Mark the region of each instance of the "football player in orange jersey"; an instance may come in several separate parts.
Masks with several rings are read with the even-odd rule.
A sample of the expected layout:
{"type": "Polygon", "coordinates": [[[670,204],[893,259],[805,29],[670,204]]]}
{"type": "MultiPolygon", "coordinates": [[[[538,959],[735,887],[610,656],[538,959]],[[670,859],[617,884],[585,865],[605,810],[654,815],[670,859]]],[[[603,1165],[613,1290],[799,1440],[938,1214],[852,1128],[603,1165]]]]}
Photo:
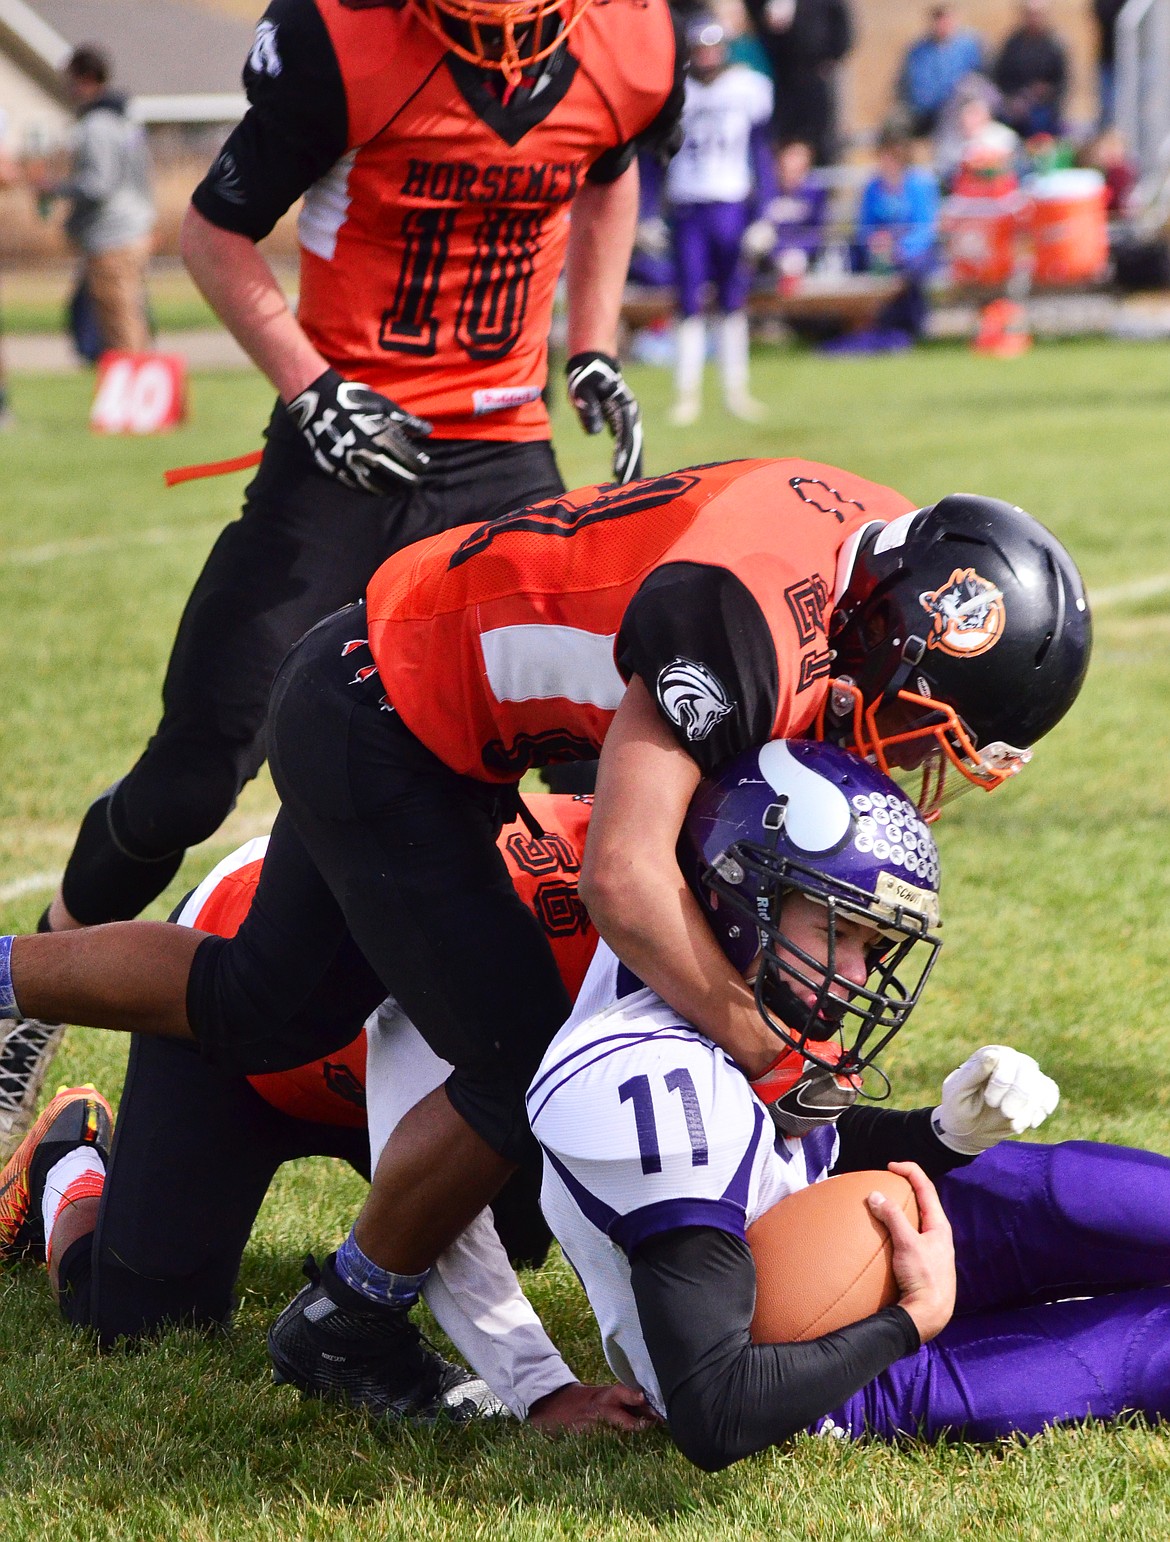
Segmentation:
{"type": "MultiPolygon", "coordinates": [[[[999,786],[1073,703],[1088,664],[1091,628],[1082,583],[1067,552],[1035,519],[999,500],[955,494],[925,508],[849,472],[795,459],[696,467],[622,488],[586,488],[467,531],[434,536],[382,564],[360,605],[317,625],[286,658],[273,689],[270,758],[282,805],[255,905],[232,940],[139,923],[58,937],[0,938],[0,1017],[29,1013],[196,1040],[205,1057],[241,1071],[275,1069],[311,1058],[335,963],[355,946],[453,1074],[400,1123],[383,1151],[363,1214],[316,1293],[364,1292],[373,1321],[407,1310],[434,1259],[518,1165],[536,1156],[522,1101],[531,1073],[570,1007],[543,935],[513,890],[493,840],[529,767],[602,754],[581,890],[597,929],[628,968],[737,1062],[765,1102],[775,1105],[792,1084],[772,1076],[778,1052],[743,979],[727,965],[679,870],[675,844],[699,777],[744,748],[816,729],[876,761],[921,772],[923,813],[935,814],[945,783],[999,786]]],[[[316,1328],[300,1297],[276,1327],[275,1350],[307,1388],[324,1388],[346,1336],[316,1328]]]]}
{"type": "MultiPolygon", "coordinates": [[[[432,1056],[391,999],[377,1007],[366,1026],[362,987],[369,974],[358,967],[353,992],[332,1004],[339,1037],[358,1035],[331,1055],[285,1073],[243,1079],[210,1066],[173,1041],[135,1037],[118,1115],[116,1146],[111,1157],[108,1107],[92,1089],[63,1089],[0,1177],[0,1260],[46,1261],[52,1286],[66,1321],[93,1329],[102,1347],[142,1338],[177,1324],[218,1327],[231,1321],[234,1286],[244,1248],[270,1180],[283,1162],[311,1155],[338,1156],[368,1178],[371,1144],[379,1150],[395,1117],[442,1081],[446,1068],[432,1056]],[[366,1085],[379,1090],[367,1135],[366,1085]]],[[[427,1302],[478,1375],[449,1363],[411,1337],[394,1343],[395,1382],[383,1370],[385,1346],[363,1375],[390,1415],[463,1419],[499,1413],[501,1405],[547,1431],[602,1423],[635,1429],[645,1416],[643,1399],[621,1388],[581,1385],[544,1333],[501,1252],[501,1241],[514,1264],[539,1264],[550,1240],[535,1190],[511,1184],[438,1261],[427,1302]]],[[[542,796],[531,800],[546,832],[536,840],[521,826],[501,832],[500,845],[519,892],[549,936],[567,991],[575,997],[597,941],[577,900],[576,889],[590,800],[542,796]]],[[[225,937],[236,932],[255,894],[268,840],[261,837],[227,856],[180,904],[172,920],[225,937]]]]}
{"type": "Polygon", "coordinates": [[[569,395],[589,433],[608,425],[616,437],[614,473],[619,482],[641,475],[640,415],[615,358],[620,305],[638,208],[637,150],[669,154],[682,104],[683,53],[666,0],[271,0],[243,71],[250,107],[194,195],[182,236],[188,267],[215,309],[279,392],[260,469],[247,491],[243,517],[220,534],[180,621],[163,689],[163,718],[136,765],[89,807],[42,930],[133,918],[171,882],[187,847],[212,835],[264,758],[263,720],[272,678],[284,651],[317,619],[358,596],[381,559],[412,540],[562,491],[543,394],[554,291],[563,268],[567,282],[569,395]],[[257,244],[301,195],[299,300],[294,316],[257,244]]]}

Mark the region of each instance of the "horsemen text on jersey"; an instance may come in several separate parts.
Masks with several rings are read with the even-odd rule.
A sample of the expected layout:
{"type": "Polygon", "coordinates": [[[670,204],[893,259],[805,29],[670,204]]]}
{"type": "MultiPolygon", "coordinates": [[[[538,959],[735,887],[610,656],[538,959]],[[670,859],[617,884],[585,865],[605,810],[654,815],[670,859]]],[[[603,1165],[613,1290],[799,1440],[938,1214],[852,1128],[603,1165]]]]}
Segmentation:
{"type": "Polygon", "coordinates": [[[610,182],[631,162],[636,142],[656,143],[678,96],[675,29],[666,0],[612,0],[591,6],[546,68],[541,84],[504,106],[494,76],[446,52],[410,6],[338,0],[272,0],[244,75],[252,108],[195,194],[195,207],[211,222],[258,239],[303,192],[298,228],[301,256],[298,320],[319,351],[344,376],[363,381],[434,424],[438,437],[521,441],[548,438],[548,417],[542,398],[555,287],[566,256],[571,204],[586,180],[610,182]]]}
{"type": "Polygon", "coordinates": [[[621,486],[587,488],[513,511],[482,527],[456,529],[412,545],[383,563],[367,589],[369,644],[389,702],[419,739],[455,771],[487,781],[515,781],[531,766],[596,756],[632,674],[639,675],[682,744],[705,772],[749,745],[802,733],[812,723],[827,689],[832,657],[827,634],[843,557],[866,527],[898,517],[914,506],[899,493],[834,468],[793,459],[746,461],[694,468],[621,486]]]}

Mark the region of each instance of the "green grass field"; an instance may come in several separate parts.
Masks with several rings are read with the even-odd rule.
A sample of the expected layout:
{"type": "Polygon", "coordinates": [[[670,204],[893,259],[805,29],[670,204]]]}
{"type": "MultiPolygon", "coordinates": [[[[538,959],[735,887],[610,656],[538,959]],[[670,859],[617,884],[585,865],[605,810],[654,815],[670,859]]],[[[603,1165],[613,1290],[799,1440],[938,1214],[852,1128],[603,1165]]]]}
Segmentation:
{"type": "MultiPolygon", "coordinates": [[[[911,358],[826,363],[804,354],[758,357],[753,389],[773,404],[771,422],[748,430],[712,409],[695,430],[663,427],[669,382],[661,372],[632,373],[648,419],[649,469],[758,453],[808,455],[892,484],[923,503],[956,489],[996,492],[1035,512],[1069,544],[1096,600],[1096,653],[1084,695],[1021,779],[991,800],[973,792],[941,824],[947,945],[924,1004],[887,1059],[902,1105],[931,1100],[943,1075],[978,1044],[1008,1040],[1035,1053],[1061,1084],[1064,1099],[1045,1137],[1120,1140],[1170,1152],[1165,983],[1170,977],[1170,466],[1165,455],[1170,356],[1158,348],[1070,343],[1005,364],[938,347],[911,358]]],[[[141,1353],[99,1358],[56,1318],[42,1273],[26,1269],[0,1278],[0,1537],[143,1538],[721,1538],[1142,1539],[1170,1536],[1170,1438],[1146,1427],[1071,1429],[1005,1448],[864,1448],[806,1439],[711,1477],[688,1468],[662,1435],[547,1442],[520,1427],[464,1432],[377,1431],[355,1415],[305,1404],[269,1384],[262,1332],[298,1283],[302,1253],[336,1245],[362,1196],[357,1179],[323,1160],[286,1170],[270,1195],[245,1260],[235,1332],[218,1341],[180,1333],[141,1353]]],[[[85,430],[87,378],[18,378],[13,395],[20,426],[0,438],[3,752],[0,785],[0,925],[28,929],[47,900],[87,800],[126,768],[154,721],[161,673],[181,605],[215,531],[236,509],[242,477],[162,490],[165,466],[238,454],[257,445],[269,394],[251,377],[197,377],[192,424],[169,438],[98,440],[85,430]]],[[[594,1326],[572,1274],[558,1261],[525,1281],[572,1365],[586,1376],[603,1374],[594,1326]]],[[[52,1074],[117,1090],[126,1049],[115,1036],[72,1030],[52,1074]]],[[[248,790],[222,835],[191,857],[158,914],[220,855],[271,818],[274,796],[264,778],[248,790]]],[[[604,476],[606,454],[563,413],[557,423],[562,465],[570,484],[604,476]]]]}

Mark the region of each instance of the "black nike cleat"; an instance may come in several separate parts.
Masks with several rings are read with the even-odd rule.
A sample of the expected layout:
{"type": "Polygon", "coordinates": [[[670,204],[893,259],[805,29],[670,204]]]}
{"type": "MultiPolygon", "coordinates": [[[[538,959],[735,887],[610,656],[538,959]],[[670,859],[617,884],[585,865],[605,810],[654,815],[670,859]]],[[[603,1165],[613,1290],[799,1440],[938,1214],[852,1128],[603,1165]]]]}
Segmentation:
{"type": "Polygon", "coordinates": [[[502,1416],[509,1412],[481,1378],[443,1359],[423,1337],[410,1318],[408,1308],[378,1305],[367,1301],[337,1277],[332,1254],[319,1270],[311,1256],[305,1262],[305,1273],[311,1281],[280,1314],[269,1331],[267,1340],[275,1383],[296,1385],[304,1396],[349,1404],[384,1420],[429,1423],[443,1419],[462,1424],[475,1419],[502,1416]]]}

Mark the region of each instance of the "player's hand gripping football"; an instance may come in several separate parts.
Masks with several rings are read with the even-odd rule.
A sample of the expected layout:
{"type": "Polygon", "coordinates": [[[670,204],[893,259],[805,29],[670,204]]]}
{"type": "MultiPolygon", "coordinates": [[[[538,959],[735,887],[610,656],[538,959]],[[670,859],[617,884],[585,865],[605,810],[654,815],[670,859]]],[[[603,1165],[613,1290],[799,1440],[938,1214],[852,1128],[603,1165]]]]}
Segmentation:
{"type": "Polygon", "coordinates": [[[974,1156],[1008,1138],[1038,1127],[1058,1106],[1060,1089],[1031,1056],[1006,1046],[990,1045],[980,1049],[944,1079],[941,1102],[932,1114],[932,1127],[939,1140],[958,1153],[974,1156]]]}
{"type": "Polygon", "coordinates": [[[429,456],[412,441],[430,434],[432,424],[416,417],[361,382],[346,380],[329,368],[288,404],[289,413],[303,434],[318,466],[349,488],[374,494],[392,494],[415,485],[429,463],[429,456]]]}
{"type": "Polygon", "coordinates": [[[614,439],[613,474],[615,482],[623,484],[642,476],[643,433],[639,405],[623,378],[619,361],[597,350],[573,354],[566,366],[569,397],[586,432],[594,436],[607,424],[614,439]]]}
{"type": "Polygon", "coordinates": [[[918,1164],[911,1162],[890,1162],[888,1170],[908,1180],[914,1192],[920,1218],[917,1232],[902,1210],[878,1190],[869,1196],[870,1213],[888,1230],[893,1248],[892,1269],[900,1292],[899,1303],[913,1319],[922,1344],[937,1336],[954,1312],[956,1289],[955,1259],[951,1227],[934,1186],[918,1164]]]}

